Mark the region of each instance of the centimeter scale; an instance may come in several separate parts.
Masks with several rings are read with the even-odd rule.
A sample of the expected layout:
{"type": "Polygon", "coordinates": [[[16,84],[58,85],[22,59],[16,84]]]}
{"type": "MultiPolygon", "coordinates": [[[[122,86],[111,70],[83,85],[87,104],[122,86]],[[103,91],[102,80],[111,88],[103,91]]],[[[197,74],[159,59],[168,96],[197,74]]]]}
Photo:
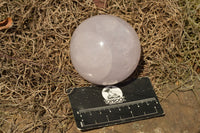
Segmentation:
{"type": "Polygon", "coordinates": [[[164,114],[163,110],[157,98],[150,81],[148,77],[142,77],[144,78],[139,78],[127,84],[123,84],[114,86],[108,86],[104,87],[100,86],[89,87],[75,88],[73,90],[69,95],[69,97],[73,112],[74,116],[78,129],[83,130],[88,130],[101,127],[133,121],[145,119],[159,116],[163,116],[164,114]]]}

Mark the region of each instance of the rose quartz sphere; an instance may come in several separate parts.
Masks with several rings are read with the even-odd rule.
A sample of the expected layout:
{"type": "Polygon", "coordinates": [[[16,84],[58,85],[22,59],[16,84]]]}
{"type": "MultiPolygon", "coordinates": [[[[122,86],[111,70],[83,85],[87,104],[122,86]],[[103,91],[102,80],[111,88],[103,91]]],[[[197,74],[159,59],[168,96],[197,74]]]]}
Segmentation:
{"type": "Polygon", "coordinates": [[[70,52],[72,63],[77,71],[83,78],[92,83],[100,85],[112,85],[122,81],[132,74],[136,68],[138,64],[140,58],[141,48],[138,36],[134,29],[125,21],[120,18],[114,16],[108,15],[98,15],[87,19],[80,24],[74,32],[70,44],[70,52]]]}

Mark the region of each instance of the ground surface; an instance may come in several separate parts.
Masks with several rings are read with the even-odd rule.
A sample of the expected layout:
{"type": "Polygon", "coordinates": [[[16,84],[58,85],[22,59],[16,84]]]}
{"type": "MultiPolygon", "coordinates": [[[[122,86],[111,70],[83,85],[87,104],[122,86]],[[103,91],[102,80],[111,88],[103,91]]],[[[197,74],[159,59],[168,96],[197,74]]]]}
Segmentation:
{"type": "MultiPolygon", "coordinates": [[[[84,133],[200,133],[200,106],[197,100],[192,91],[188,91],[184,92],[181,92],[173,93],[165,100],[161,100],[161,104],[165,112],[165,116],[141,121],[133,122],[125,124],[117,125],[103,128],[89,131],[88,131],[84,133]]],[[[75,123],[74,122],[73,126],[69,132],[70,133],[79,133],[82,131],[79,131],[76,127],[75,123]]],[[[200,90],[195,90],[195,92],[199,97],[200,95],[200,90]]]]}
{"type": "MultiPolygon", "coordinates": [[[[184,90],[192,89],[196,91],[200,88],[200,81],[197,85],[193,81],[200,80],[200,47],[199,43],[200,35],[200,0],[99,0],[95,0],[93,4],[92,0],[0,0],[0,22],[10,16],[13,20],[13,27],[0,31],[0,133],[79,133],[75,125],[69,130],[74,120],[67,95],[64,89],[85,86],[91,85],[82,78],[81,78],[71,63],[70,56],[70,42],[73,32],[80,23],[91,16],[103,14],[109,14],[120,17],[132,25],[132,27],[136,30],[141,42],[142,50],[141,62],[137,71],[136,69],[136,75],[151,77],[150,78],[157,94],[161,100],[165,89],[163,86],[170,83],[176,86],[176,87],[171,87],[171,91],[177,92],[177,86],[180,88],[187,86],[184,90]],[[94,4],[98,5],[105,8],[97,8],[94,4]],[[196,90],[192,86],[199,86],[196,90]],[[102,3],[101,1],[106,1],[106,4],[102,3]]],[[[132,132],[149,133],[200,133],[199,112],[200,108],[196,99],[200,99],[200,94],[187,91],[178,94],[172,93],[167,99],[161,102],[165,112],[166,116],[158,118],[103,128],[86,132],[89,133],[127,133],[132,132]]]]}

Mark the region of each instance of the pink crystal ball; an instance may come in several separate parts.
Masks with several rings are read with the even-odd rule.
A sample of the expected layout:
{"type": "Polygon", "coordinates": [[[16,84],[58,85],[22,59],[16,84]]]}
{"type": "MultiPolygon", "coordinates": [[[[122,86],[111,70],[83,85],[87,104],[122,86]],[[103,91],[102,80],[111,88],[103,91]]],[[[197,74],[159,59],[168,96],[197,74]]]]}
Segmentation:
{"type": "Polygon", "coordinates": [[[100,85],[112,85],[120,82],[124,80],[132,74],[136,68],[140,59],[141,49],[140,43],[137,34],[130,24],[129,24],[121,18],[109,15],[98,15],[87,19],[80,24],[73,33],[70,44],[70,54],[72,63],[77,71],[83,78],[92,83],[100,85]]]}

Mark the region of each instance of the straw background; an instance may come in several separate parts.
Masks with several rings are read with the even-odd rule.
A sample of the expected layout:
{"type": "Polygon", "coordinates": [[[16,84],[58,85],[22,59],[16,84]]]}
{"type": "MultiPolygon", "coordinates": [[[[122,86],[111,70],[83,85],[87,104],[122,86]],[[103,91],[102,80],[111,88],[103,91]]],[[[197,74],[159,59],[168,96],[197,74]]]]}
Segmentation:
{"type": "Polygon", "coordinates": [[[157,95],[161,98],[165,98],[175,91],[180,91],[193,90],[200,81],[200,4],[199,0],[182,0],[178,1],[170,0],[113,0],[112,1],[107,0],[105,8],[97,8],[92,0],[13,0],[0,0],[0,20],[4,20],[7,16],[13,18],[14,24],[12,28],[0,31],[0,133],[9,132],[65,132],[69,130],[74,121],[67,94],[64,90],[71,88],[91,85],[78,74],[71,63],[69,52],[70,39],[76,27],[84,20],[92,16],[99,14],[111,14],[119,17],[131,24],[138,34],[141,42],[143,55],[135,75],[140,76],[148,76],[151,80],[157,95]],[[174,86],[166,95],[165,90],[169,89],[167,85],[175,85],[174,86]]]}

